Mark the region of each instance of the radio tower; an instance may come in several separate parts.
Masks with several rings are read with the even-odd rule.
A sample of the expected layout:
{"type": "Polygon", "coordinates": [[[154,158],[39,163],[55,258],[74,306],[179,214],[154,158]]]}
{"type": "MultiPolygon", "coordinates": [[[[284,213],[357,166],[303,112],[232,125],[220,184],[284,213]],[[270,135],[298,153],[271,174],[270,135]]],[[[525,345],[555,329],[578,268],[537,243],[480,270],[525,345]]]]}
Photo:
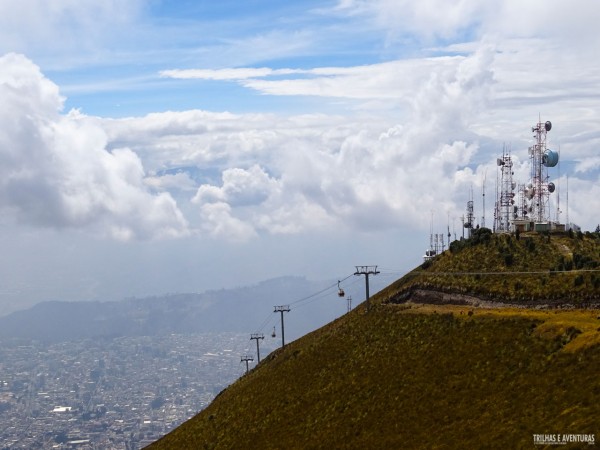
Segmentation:
{"type": "Polygon", "coordinates": [[[556,166],[559,158],[558,153],[546,148],[547,133],[551,130],[552,126],[550,120],[542,124],[541,120],[531,129],[534,134],[535,144],[529,148],[530,168],[530,182],[525,191],[525,195],[530,201],[528,209],[531,218],[538,223],[550,222],[549,201],[549,194],[555,191],[555,185],[549,181],[547,168],[556,166]]]}
{"type": "Polygon", "coordinates": [[[482,228],[486,227],[485,218],[485,198],[486,192],[485,188],[487,172],[487,168],[484,173],[483,181],[482,186],[482,217],[481,226],[482,228]]]}
{"type": "Polygon", "coordinates": [[[510,152],[503,148],[503,153],[501,158],[497,158],[497,166],[500,167],[500,194],[496,201],[494,218],[495,222],[495,232],[510,232],[510,225],[511,213],[513,209],[515,193],[514,194],[515,184],[512,179],[513,171],[513,165],[510,152]]]}
{"type": "Polygon", "coordinates": [[[471,186],[469,201],[467,203],[467,210],[466,221],[463,225],[467,230],[467,237],[469,240],[472,236],[472,231],[474,227],[474,212],[473,191],[471,186]]]}

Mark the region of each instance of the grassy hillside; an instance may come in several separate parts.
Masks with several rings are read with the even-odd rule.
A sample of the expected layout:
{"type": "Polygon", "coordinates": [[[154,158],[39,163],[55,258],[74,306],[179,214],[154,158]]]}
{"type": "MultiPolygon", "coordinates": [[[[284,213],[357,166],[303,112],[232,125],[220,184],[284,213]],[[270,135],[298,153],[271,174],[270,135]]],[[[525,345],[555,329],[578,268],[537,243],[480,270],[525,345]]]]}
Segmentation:
{"type": "Polygon", "coordinates": [[[600,438],[600,380],[600,311],[579,310],[550,312],[506,309],[486,310],[454,306],[396,305],[375,303],[368,313],[362,307],[272,354],[255,369],[220,394],[208,408],[153,445],[150,449],[257,448],[263,449],[350,448],[364,449],[421,448],[533,448],[532,435],[544,433],[593,433],[600,438]]]}
{"type": "MultiPolygon", "coordinates": [[[[352,448],[361,449],[544,448],[533,444],[533,434],[593,434],[600,440],[600,309],[570,309],[484,308],[443,304],[426,304],[428,295],[468,295],[500,303],[595,305],[600,298],[600,236],[596,233],[573,235],[492,235],[481,229],[472,240],[453,243],[450,250],[420,267],[374,296],[368,312],[364,304],[341,318],[271,354],[260,365],[220,394],[208,408],[151,446],[150,449],[263,449],[352,448]],[[422,303],[408,301],[418,289],[422,303]]],[[[570,444],[563,448],[581,448],[581,444],[570,444]]]]}
{"type": "Polygon", "coordinates": [[[386,289],[386,301],[398,302],[410,297],[411,291],[422,289],[463,294],[497,302],[536,305],[570,304],[575,306],[600,305],[600,233],[524,234],[518,236],[506,234],[492,234],[481,228],[472,239],[452,242],[449,250],[414,270],[386,289]]]}

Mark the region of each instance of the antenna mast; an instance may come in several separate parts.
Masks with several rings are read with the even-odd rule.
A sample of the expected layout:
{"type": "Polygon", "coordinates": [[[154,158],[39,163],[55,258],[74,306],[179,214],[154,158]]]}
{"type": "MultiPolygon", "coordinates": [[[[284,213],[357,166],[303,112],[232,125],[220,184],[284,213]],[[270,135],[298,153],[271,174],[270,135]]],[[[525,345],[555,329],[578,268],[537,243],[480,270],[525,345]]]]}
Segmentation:
{"type": "Polygon", "coordinates": [[[511,212],[514,208],[514,195],[515,184],[512,179],[513,173],[513,165],[510,151],[503,147],[502,157],[497,159],[497,165],[500,169],[500,193],[496,200],[495,211],[495,223],[494,227],[496,232],[510,232],[510,224],[511,212]]]}
{"type": "Polygon", "coordinates": [[[560,224],[560,215],[562,212],[560,209],[560,145],[558,151],[559,156],[558,171],[557,183],[559,183],[557,191],[557,198],[556,217],[556,222],[560,224]]]}
{"type": "Polygon", "coordinates": [[[566,223],[567,229],[571,229],[571,227],[569,223],[569,184],[569,178],[567,173],[566,182],[566,223]]]}
{"type": "Polygon", "coordinates": [[[486,193],[485,190],[485,186],[487,173],[487,169],[486,167],[484,174],[482,188],[482,218],[481,227],[485,227],[485,197],[486,193]]]}
{"type": "Polygon", "coordinates": [[[473,190],[471,185],[470,192],[469,200],[467,203],[467,210],[466,223],[462,226],[467,229],[467,238],[471,239],[472,235],[472,231],[474,223],[474,211],[473,194],[473,190]]]}
{"type": "Polygon", "coordinates": [[[559,159],[558,153],[546,148],[547,133],[552,129],[552,125],[549,120],[542,124],[541,120],[531,129],[534,134],[535,143],[529,150],[531,177],[530,182],[524,193],[531,202],[528,208],[532,215],[531,216],[537,223],[550,222],[549,205],[549,194],[555,191],[555,187],[554,183],[549,182],[548,172],[547,168],[556,166],[559,159]]]}

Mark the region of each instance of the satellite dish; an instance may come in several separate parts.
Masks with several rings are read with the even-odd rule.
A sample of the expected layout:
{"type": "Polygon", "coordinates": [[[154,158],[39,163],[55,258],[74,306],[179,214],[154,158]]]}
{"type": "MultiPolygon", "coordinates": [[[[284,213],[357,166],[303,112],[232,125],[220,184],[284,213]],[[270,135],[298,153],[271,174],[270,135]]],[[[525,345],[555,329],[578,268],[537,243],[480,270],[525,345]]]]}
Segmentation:
{"type": "Polygon", "coordinates": [[[551,194],[552,193],[555,191],[555,184],[552,182],[551,181],[548,185],[548,190],[551,194]]]}
{"type": "Polygon", "coordinates": [[[559,158],[559,154],[553,150],[547,149],[542,156],[542,164],[547,167],[554,167],[557,165],[559,158]]]}
{"type": "Polygon", "coordinates": [[[535,188],[531,187],[525,191],[526,196],[530,199],[534,199],[533,198],[535,195],[535,188]]]}
{"type": "Polygon", "coordinates": [[[505,164],[503,160],[499,158],[497,158],[497,166],[503,166],[505,164]]]}
{"type": "Polygon", "coordinates": [[[545,124],[545,129],[546,131],[550,131],[552,127],[552,125],[550,121],[546,121],[545,124]]]}

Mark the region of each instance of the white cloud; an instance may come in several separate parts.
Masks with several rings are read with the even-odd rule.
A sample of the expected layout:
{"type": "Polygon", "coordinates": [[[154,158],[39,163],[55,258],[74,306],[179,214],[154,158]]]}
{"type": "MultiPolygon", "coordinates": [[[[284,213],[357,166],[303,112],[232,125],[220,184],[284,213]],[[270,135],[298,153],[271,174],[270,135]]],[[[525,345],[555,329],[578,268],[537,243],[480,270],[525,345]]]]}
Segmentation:
{"type": "Polygon", "coordinates": [[[158,176],[148,176],[144,178],[144,184],[155,189],[167,191],[171,190],[192,191],[196,190],[196,184],[188,173],[180,172],[181,173],[166,174],[158,176]]]}
{"type": "Polygon", "coordinates": [[[222,239],[226,241],[244,241],[256,236],[256,232],[251,225],[237,218],[233,215],[231,206],[224,202],[216,202],[212,203],[205,203],[200,206],[200,215],[203,231],[211,236],[222,239]]]}
{"type": "MultiPolygon", "coordinates": [[[[193,164],[200,168],[218,168],[221,177],[201,183],[192,201],[200,212],[201,228],[215,236],[240,239],[247,239],[259,233],[299,233],[314,229],[333,231],[342,228],[370,231],[402,226],[411,226],[425,219],[433,207],[456,210],[473,182],[479,182],[480,174],[468,168],[479,151],[478,136],[470,130],[470,123],[486,108],[494,78],[490,69],[494,55],[493,49],[486,46],[469,57],[429,59],[411,73],[404,71],[409,80],[403,88],[402,98],[411,109],[410,119],[399,125],[392,120],[365,116],[349,117],[320,115],[283,117],[265,114],[217,114],[200,111],[172,112],[150,115],[143,118],[101,121],[112,141],[127,145],[150,161],[154,170],[193,164]]],[[[361,67],[343,71],[345,75],[365,76],[375,67],[361,67]]],[[[381,88],[372,81],[373,95],[384,96],[385,82],[381,88]]]]}
{"type": "MultiPolygon", "coordinates": [[[[583,229],[593,231],[600,220],[598,216],[598,211],[600,211],[600,177],[590,180],[586,180],[576,177],[569,177],[568,185],[569,187],[569,194],[568,213],[569,221],[577,224],[583,227],[583,229]]],[[[561,195],[561,208],[565,214],[561,215],[562,220],[566,220],[567,206],[565,197],[561,195]]],[[[566,186],[565,180],[561,180],[561,186],[566,186]]]]}
{"type": "Polygon", "coordinates": [[[464,0],[456,2],[449,2],[441,0],[423,0],[416,2],[409,0],[341,0],[335,11],[342,14],[357,15],[371,17],[374,22],[381,27],[388,29],[393,36],[415,35],[428,39],[432,39],[437,36],[447,38],[454,37],[458,32],[477,24],[481,18],[491,7],[486,7],[484,3],[474,0],[464,0]]]}
{"type": "Polygon", "coordinates": [[[39,226],[61,228],[85,228],[121,239],[167,237],[175,237],[187,234],[187,223],[170,194],[151,195],[144,184],[144,169],[138,156],[127,148],[118,148],[110,152],[106,150],[107,137],[103,130],[75,111],[65,115],[61,115],[62,101],[56,86],[42,75],[37,67],[22,55],[10,54],[0,58],[0,94],[3,99],[0,111],[0,207],[12,217],[23,223],[39,226]]]}
{"type": "Polygon", "coordinates": [[[577,162],[575,169],[576,172],[582,172],[582,173],[594,171],[600,169],[600,156],[592,156],[577,162]]]}
{"type": "Polygon", "coordinates": [[[558,37],[571,43],[578,43],[585,46],[591,45],[599,39],[596,29],[600,14],[600,10],[595,3],[588,0],[575,0],[567,3],[561,2],[548,3],[542,0],[507,0],[499,3],[465,0],[450,2],[442,0],[423,0],[416,2],[409,0],[340,0],[331,13],[370,18],[374,26],[388,31],[390,40],[400,41],[407,36],[427,42],[436,40],[459,39],[466,35],[478,40],[486,35],[492,35],[499,39],[510,38],[539,38],[558,37]]]}
{"type": "Polygon", "coordinates": [[[44,58],[51,56],[55,61],[48,60],[49,64],[64,65],[56,59],[68,57],[72,62],[77,59],[91,61],[98,58],[102,46],[117,43],[126,31],[131,37],[131,26],[139,16],[144,2],[140,0],[106,0],[101,2],[94,0],[62,0],[57,2],[41,0],[22,0],[18,1],[2,0],[0,4],[0,54],[10,52],[19,52],[44,58]]]}
{"type": "Polygon", "coordinates": [[[233,206],[243,206],[256,205],[260,204],[266,200],[274,189],[277,189],[278,182],[271,178],[259,165],[254,165],[247,170],[238,168],[226,169],[222,175],[223,184],[221,188],[216,188],[211,185],[201,185],[192,201],[193,203],[202,203],[218,201],[225,201],[233,206]]]}
{"type": "Polygon", "coordinates": [[[237,80],[249,78],[266,77],[266,76],[295,74],[305,72],[300,70],[286,69],[254,68],[231,68],[227,69],[202,69],[172,70],[165,70],[160,72],[161,77],[184,79],[196,79],[219,80],[237,80]]]}

